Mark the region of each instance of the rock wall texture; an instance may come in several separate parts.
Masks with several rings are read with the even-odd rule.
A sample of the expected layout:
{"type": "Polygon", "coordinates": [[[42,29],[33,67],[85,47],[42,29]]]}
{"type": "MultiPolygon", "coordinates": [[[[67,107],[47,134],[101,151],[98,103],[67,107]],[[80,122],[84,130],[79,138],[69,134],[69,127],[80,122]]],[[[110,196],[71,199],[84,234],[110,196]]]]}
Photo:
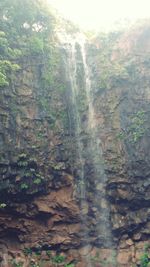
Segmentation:
{"type": "MultiPolygon", "coordinates": [[[[101,198],[101,182],[95,180],[94,172],[91,164],[91,158],[85,157],[86,189],[87,201],[81,205],[81,199],[79,193],[80,182],[78,173],[80,168],[76,152],[76,143],[72,116],[71,111],[69,84],[66,78],[64,63],[61,53],[60,45],[55,47],[55,58],[59,58],[53,76],[53,82],[43,87],[42,81],[47,66],[43,58],[37,56],[32,58],[24,58],[20,69],[9,86],[1,87],[0,98],[0,200],[0,246],[1,266],[48,266],[75,266],[79,267],[90,266],[126,267],[139,266],[139,261],[145,245],[149,245],[150,231],[150,142],[149,136],[150,114],[150,73],[149,69],[150,63],[149,51],[150,37],[149,22],[135,30],[131,31],[116,38],[111,54],[108,50],[104,63],[108,71],[105,76],[102,57],[103,45],[102,40],[98,39],[87,45],[87,63],[91,71],[90,76],[93,92],[93,104],[95,109],[96,119],[97,137],[100,141],[103,154],[103,164],[107,178],[105,189],[105,198],[101,198]],[[109,206],[109,215],[112,237],[112,247],[107,247],[98,239],[96,230],[100,221],[106,221],[101,216],[107,205],[109,206]],[[86,222],[81,218],[85,216],[86,222]]],[[[87,106],[84,100],[81,104],[81,115],[83,126],[87,124],[87,106]]],[[[82,79],[84,72],[79,54],[78,66],[81,77],[79,86],[82,90],[82,79]]],[[[88,151],[87,144],[88,136],[86,132],[82,132],[85,151],[88,151]]]]}

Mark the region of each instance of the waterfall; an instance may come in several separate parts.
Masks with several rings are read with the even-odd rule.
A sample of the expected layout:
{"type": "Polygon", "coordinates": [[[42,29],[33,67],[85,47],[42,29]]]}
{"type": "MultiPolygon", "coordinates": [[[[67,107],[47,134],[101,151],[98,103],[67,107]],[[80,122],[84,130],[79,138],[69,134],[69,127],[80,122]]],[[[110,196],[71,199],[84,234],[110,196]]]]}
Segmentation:
{"type": "Polygon", "coordinates": [[[107,180],[107,177],[105,173],[105,166],[102,148],[101,141],[99,135],[98,128],[96,124],[96,113],[94,107],[94,99],[92,89],[91,72],[89,67],[87,63],[86,46],[86,41],[84,41],[80,44],[81,48],[81,51],[85,73],[85,86],[86,96],[88,104],[88,130],[90,138],[89,139],[89,148],[88,155],[90,155],[92,159],[94,170],[94,177],[96,182],[95,186],[96,186],[95,196],[94,201],[95,199],[95,204],[98,200],[100,204],[99,210],[100,218],[96,228],[97,233],[98,241],[102,246],[108,247],[112,247],[112,238],[111,227],[109,218],[110,212],[108,204],[106,198],[105,188],[107,180]]]}
{"type": "Polygon", "coordinates": [[[82,127],[81,123],[81,119],[79,110],[78,101],[77,99],[79,95],[77,83],[77,76],[76,78],[77,70],[76,49],[76,42],[72,41],[74,42],[72,42],[68,44],[67,43],[65,48],[67,52],[67,61],[65,62],[66,70],[66,76],[68,81],[69,87],[69,91],[71,88],[70,96],[70,100],[71,108],[70,113],[71,116],[70,121],[71,119],[70,125],[72,125],[72,131],[74,134],[76,142],[76,156],[78,159],[79,167],[80,175],[79,173],[80,187],[80,195],[81,199],[85,199],[84,177],[84,163],[83,148],[83,144],[81,138],[82,127]]]}
{"type": "MultiPolygon", "coordinates": [[[[92,243],[92,232],[88,214],[91,209],[95,211],[96,224],[94,227],[94,234],[95,232],[98,247],[103,247],[112,248],[112,241],[111,228],[109,218],[109,207],[106,199],[105,188],[107,177],[106,178],[103,154],[99,132],[96,123],[96,114],[94,106],[94,99],[92,89],[91,71],[88,63],[87,63],[86,40],[84,36],[79,34],[74,38],[69,38],[69,41],[65,36],[65,42],[63,41],[65,64],[66,78],[69,90],[68,90],[70,106],[69,110],[70,118],[71,132],[74,134],[76,150],[76,164],[75,168],[78,167],[77,179],[78,183],[78,189],[77,193],[80,199],[81,218],[81,222],[83,225],[83,235],[88,244],[92,243]],[[86,115],[86,119],[83,119],[83,115],[81,110],[80,101],[81,96],[84,97],[86,115]],[[93,193],[92,201],[89,201],[88,192],[90,182],[92,185],[92,195],[93,193]],[[88,181],[91,174],[93,178],[92,182],[88,181]],[[91,173],[87,172],[90,168],[91,173]]],[[[87,258],[87,266],[92,266],[89,258],[87,258]]]]}
{"type": "MultiPolygon", "coordinates": [[[[86,225],[87,219],[87,214],[85,211],[87,206],[86,193],[86,185],[84,167],[85,167],[84,146],[82,138],[82,134],[83,128],[80,112],[79,101],[80,94],[79,91],[77,75],[78,70],[77,55],[77,46],[79,45],[76,41],[72,40],[70,40],[70,42],[65,44],[66,58],[65,57],[66,74],[66,78],[70,91],[70,103],[71,108],[69,112],[70,112],[70,117],[72,128],[76,142],[75,141],[76,147],[76,157],[78,162],[77,167],[78,165],[78,173],[77,194],[79,194],[80,201],[81,217],[81,221],[84,226],[86,225]]],[[[86,253],[86,248],[84,254],[85,253],[86,257],[85,258],[87,265],[87,267],[92,267],[90,256],[88,254],[88,250],[86,253]]],[[[82,232],[83,236],[85,240],[89,240],[89,231],[87,227],[85,227],[82,232]]]]}

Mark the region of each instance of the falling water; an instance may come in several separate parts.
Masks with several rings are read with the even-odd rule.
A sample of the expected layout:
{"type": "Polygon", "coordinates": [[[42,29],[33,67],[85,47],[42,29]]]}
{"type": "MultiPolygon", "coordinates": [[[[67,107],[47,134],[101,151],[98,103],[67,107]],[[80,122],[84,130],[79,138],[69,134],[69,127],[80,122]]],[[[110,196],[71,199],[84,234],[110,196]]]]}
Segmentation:
{"type": "Polygon", "coordinates": [[[87,63],[86,46],[86,41],[83,39],[82,43],[80,43],[83,62],[85,73],[85,86],[86,94],[88,105],[88,129],[90,137],[89,142],[89,149],[88,154],[91,156],[94,169],[94,176],[96,183],[95,188],[96,186],[95,203],[99,200],[100,205],[99,209],[100,219],[97,223],[97,228],[96,230],[98,239],[98,243],[106,247],[112,247],[112,240],[111,227],[110,223],[109,216],[110,213],[108,204],[106,200],[105,186],[106,186],[107,177],[105,173],[105,167],[103,154],[101,142],[99,135],[98,128],[96,124],[96,115],[94,107],[94,101],[92,89],[91,72],[89,67],[87,63]]]}
{"type": "Polygon", "coordinates": [[[66,70],[66,76],[68,80],[69,86],[71,90],[70,95],[71,95],[70,100],[71,104],[71,108],[70,113],[72,113],[70,118],[72,126],[72,130],[75,137],[76,143],[76,157],[78,160],[79,171],[80,191],[80,195],[81,199],[85,199],[84,175],[84,163],[83,148],[83,144],[81,138],[82,129],[81,120],[78,103],[78,95],[79,95],[77,83],[77,70],[76,49],[76,42],[70,40],[70,42],[65,45],[65,48],[67,52],[67,62],[65,62],[66,70]]]}
{"type": "MultiPolygon", "coordinates": [[[[87,178],[88,174],[85,170],[85,165],[87,165],[87,159],[90,159],[89,168],[93,168],[94,186],[93,190],[95,196],[92,205],[95,207],[97,207],[96,210],[99,215],[96,219],[97,219],[97,223],[95,227],[95,231],[97,238],[97,246],[110,247],[112,246],[111,229],[109,221],[109,208],[107,204],[105,191],[105,187],[107,179],[105,172],[104,162],[102,149],[101,145],[101,141],[99,135],[96,123],[96,115],[93,104],[94,100],[92,90],[91,71],[87,63],[86,46],[86,41],[83,35],[79,35],[75,37],[77,38],[67,40],[64,45],[64,49],[66,53],[65,59],[66,73],[66,78],[68,82],[70,89],[70,106],[71,122],[73,129],[76,142],[76,157],[78,164],[77,164],[79,173],[78,176],[80,197],[81,201],[80,202],[82,222],[84,228],[83,230],[85,238],[90,244],[91,240],[90,227],[87,222],[88,218],[88,212],[89,211],[85,212],[86,207],[88,207],[88,188],[87,184],[88,182],[87,178]],[[82,115],[80,111],[79,98],[82,90],[83,90],[86,104],[87,108],[87,117],[86,128],[82,121],[82,115]],[[78,66],[79,62],[78,61],[77,53],[80,49],[80,65],[82,62],[83,74],[82,72],[83,78],[82,76],[83,84],[81,89],[78,83],[79,83],[78,66]],[[87,145],[85,146],[82,135],[83,131],[86,132],[86,141],[87,145]]],[[[91,267],[92,265],[89,258],[87,256],[87,266],[91,267]]]]}
{"type": "MultiPolygon", "coordinates": [[[[76,165],[78,169],[78,174],[77,193],[80,199],[81,219],[84,228],[83,229],[82,234],[85,241],[89,240],[89,231],[87,227],[86,228],[87,220],[87,213],[84,211],[87,210],[86,189],[85,173],[84,168],[85,170],[85,158],[84,154],[85,154],[83,141],[82,138],[83,127],[82,122],[80,111],[79,101],[80,93],[80,89],[78,85],[78,77],[77,73],[78,73],[77,51],[77,47],[79,47],[79,44],[75,41],[77,40],[69,40],[69,42],[65,43],[64,47],[66,52],[65,62],[66,70],[66,78],[68,82],[69,88],[71,89],[70,96],[70,105],[71,107],[70,112],[70,116],[71,124],[73,129],[72,129],[76,142],[76,157],[77,161],[76,165]]],[[[91,260],[88,254],[88,251],[85,250],[84,253],[86,254],[85,258],[87,265],[87,267],[92,267],[91,260]]],[[[83,83],[83,89],[85,89],[85,83],[83,83]]],[[[82,64],[83,66],[83,61],[82,64]]]]}

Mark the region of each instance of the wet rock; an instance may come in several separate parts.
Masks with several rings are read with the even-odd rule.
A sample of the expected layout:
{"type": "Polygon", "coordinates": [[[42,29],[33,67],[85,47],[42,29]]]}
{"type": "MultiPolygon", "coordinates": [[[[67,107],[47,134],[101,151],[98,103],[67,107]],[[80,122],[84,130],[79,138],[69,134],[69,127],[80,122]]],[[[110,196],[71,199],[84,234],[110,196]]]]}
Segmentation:
{"type": "MultiPolygon", "coordinates": [[[[34,64],[30,67],[25,61],[12,86],[1,91],[0,116],[1,125],[0,134],[0,182],[1,204],[6,203],[5,209],[0,206],[0,238],[4,244],[2,244],[1,253],[2,266],[9,267],[8,258],[15,259],[16,263],[23,262],[24,267],[29,265],[28,260],[23,254],[12,254],[12,247],[21,248],[28,247],[36,250],[39,246],[43,249],[48,248],[53,249],[57,252],[64,250],[66,254],[68,263],[75,262],[77,267],[87,267],[86,256],[94,258],[96,266],[113,266],[113,263],[105,261],[112,259],[113,246],[118,252],[117,258],[118,266],[131,266],[131,262],[138,263],[144,247],[149,239],[150,227],[149,219],[150,215],[150,183],[149,179],[150,153],[149,126],[150,122],[149,109],[150,103],[149,80],[149,54],[142,54],[140,59],[134,56],[135,52],[148,52],[149,42],[149,32],[147,24],[138,30],[132,30],[119,38],[115,45],[118,45],[119,51],[114,50],[109,58],[109,65],[108,70],[112,72],[108,80],[104,82],[103,89],[101,84],[102,70],[100,56],[103,52],[101,41],[95,40],[93,44],[87,44],[86,51],[88,56],[87,61],[89,65],[95,117],[92,123],[92,131],[96,134],[91,138],[88,129],[88,105],[84,89],[84,81],[85,73],[81,49],[77,49],[77,78],[80,89],[78,97],[81,101],[78,115],[81,115],[81,130],[80,137],[82,144],[80,154],[84,157],[81,159],[77,150],[79,130],[75,134],[75,128],[77,123],[73,113],[73,106],[70,102],[70,82],[64,76],[64,66],[58,66],[60,70],[57,70],[54,85],[46,86],[43,91],[41,83],[45,68],[37,62],[38,58],[32,59],[34,64]],[[63,85],[67,89],[63,93],[57,89],[63,85]],[[113,66],[117,62],[117,67],[113,74],[113,66]],[[80,180],[84,173],[85,181],[80,180]],[[6,254],[11,251],[11,256],[6,254]],[[122,68],[126,74],[122,73],[122,68]],[[103,248],[109,246],[109,249],[103,248]]],[[[42,260],[48,260],[47,256],[42,252],[42,260]]],[[[54,266],[51,262],[46,262],[44,266],[54,266]]]]}

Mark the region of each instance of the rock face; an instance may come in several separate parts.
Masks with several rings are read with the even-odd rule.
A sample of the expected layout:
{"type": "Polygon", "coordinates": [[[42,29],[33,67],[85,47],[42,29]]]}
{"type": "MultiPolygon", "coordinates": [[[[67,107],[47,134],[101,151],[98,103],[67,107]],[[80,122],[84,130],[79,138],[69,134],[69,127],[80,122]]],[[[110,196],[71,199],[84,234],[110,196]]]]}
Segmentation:
{"type": "Polygon", "coordinates": [[[60,60],[53,74],[54,82],[43,88],[41,81],[45,70],[45,66],[40,57],[24,60],[12,83],[1,89],[0,102],[0,120],[1,124],[0,133],[0,190],[1,194],[0,203],[0,230],[1,266],[8,266],[22,262],[24,266],[37,266],[39,265],[30,265],[42,260],[45,266],[75,266],[79,267],[88,266],[111,266],[126,267],[138,264],[145,245],[149,243],[150,231],[150,143],[149,138],[150,108],[150,95],[149,91],[150,81],[149,64],[150,66],[149,49],[150,38],[149,23],[137,30],[125,34],[114,39],[118,43],[107,56],[105,66],[109,61],[108,70],[105,76],[101,55],[103,55],[103,44],[98,40],[86,45],[87,61],[89,68],[95,118],[96,137],[99,141],[103,157],[103,167],[107,178],[104,185],[96,176],[92,164],[93,160],[89,153],[88,140],[89,136],[85,129],[88,123],[88,108],[83,89],[83,79],[85,71],[81,57],[81,48],[77,47],[78,86],[81,90],[80,101],[80,112],[82,128],[81,138],[84,150],[87,154],[84,158],[84,171],[86,179],[86,201],[81,200],[81,184],[80,177],[81,163],[76,150],[75,120],[73,118],[69,78],[67,78],[60,44],[55,46],[55,52],[59,54],[60,60]],[[104,233],[98,232],[99,224],[109,222],[112,241],[110,248],[102,242],[104,233]],[[109,206],[106,219],[104,215],[109,206]]]}

